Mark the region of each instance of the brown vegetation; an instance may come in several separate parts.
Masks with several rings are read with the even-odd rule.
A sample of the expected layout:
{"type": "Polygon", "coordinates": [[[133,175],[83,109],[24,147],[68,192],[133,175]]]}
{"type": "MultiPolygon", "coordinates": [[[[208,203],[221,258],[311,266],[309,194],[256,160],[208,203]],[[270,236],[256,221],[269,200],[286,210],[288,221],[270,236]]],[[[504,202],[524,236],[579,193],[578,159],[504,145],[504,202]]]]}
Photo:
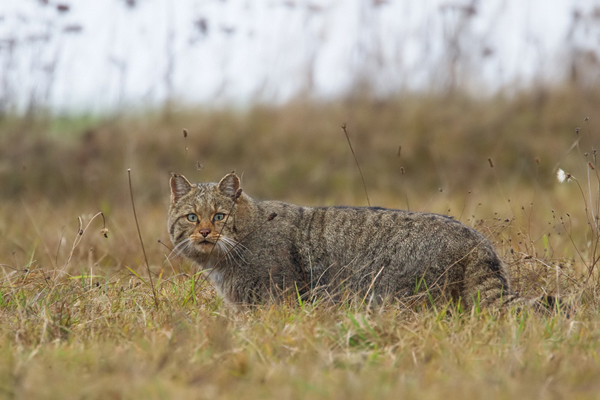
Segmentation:
{"type": "Polygon", "coordinates": [[[29,398],[238,398],[392,398],[448,395],[503,398],[519,394],[531,397],[591,395],[599,390],[596,366],[599,297],[598,248],[599,183],[596,153],[599,132],[594,113],[600,105],[600,92],[568,88],[536,90],[481,99],[456,94],[449,97],[411,95],[383,100],[356,98],[337,102],[296,101],[283,106],[256,106],[246,110],[174,108],[168,113],[144,113],[114,117],[4,117],[0,121],[0,255],[4,275],[0,288],[2,366],[0,370],[0,386],[6,397],[29,398]],[[363,173],[372,205],[449,214],[488,235],[510,266],[520,292],[558,294],[574,305],[576,317],[516,315],[499,316],[473,311],[460,314],[439,305],[415,310],[398,306],[376,311],[348,305],[288,304],[231,314],[204,282],[194,287],[195,268],[180,259],[169,260],[166,220],[169,172],[179,172],[196,181],[213,181],[233,169],[242,177],[244,190],[258,198],[269,198],[310,205],[367,205],[362,182],[341,127],[344,123],[363,173]],[[132,212],[127,176],[130,167],[139,224],[153,277],[152,291],[132,212]],[[558,167],[573,175],[562,185],[555,179],[558,167]],[[106,218],[106,234],[99,210],[106,218]]]}

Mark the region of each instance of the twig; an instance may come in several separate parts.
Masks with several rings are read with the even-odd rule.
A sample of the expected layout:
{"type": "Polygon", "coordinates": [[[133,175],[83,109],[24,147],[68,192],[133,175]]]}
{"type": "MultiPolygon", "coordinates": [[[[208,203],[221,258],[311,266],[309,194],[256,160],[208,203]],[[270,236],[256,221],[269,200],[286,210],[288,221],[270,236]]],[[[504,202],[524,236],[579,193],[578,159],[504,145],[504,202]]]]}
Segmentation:
{"type": "MultiPolygon", "coordinates": [[[[79,225],[77,234],[75,238],[70,252],[66,262],[59,273],[63,273],[65,271],[71,260],[73,256],[75,249],[79,244],[82,240],[83,236],[93,221],[99,216],[101,216],[103,220],[103,227],[101,232],[106,238],[108,231],[106,227],[106,223],[105,218],[103,212],[98,212],[93,216],[85,227],[83,227],[83,222],[80,216],[78,219],[79,225]]],[[[53,276],[56,277],[56,274],[53,276]]]]}
{"type": "Polygon", "coordinates": [[[165,247],[170,251],[173,251],[172,247],[171,249],[167,244],[165,244],[159,237],[158,242],[159,243],[165,247]]]}
{"type": "Polygon", "coordinates": [[[187,141],[188,133],[187,129],[183,129],[183,134],[185,145],[185,152],[186,160],[188,160],[188,148],[187,141]]]}
{"type": "Polygon", "coordinates": [[[64,237],[65,227],[64,225],[61,231],[61,236],[59,240],[58,246],[55,258],[55,265],[58,265],[58,258],[61,245],[63,239],[64,237]]]}
{"type": "Polygon", "coordinates": [[[369,207],[371,206],[369,198],[365,181],[363,174],[356,156],[354,151],[346,129],[346,125],[345,123],[340,127],[342,128],[345,135],[356,164],[360,174],[367,201],[369,207]]]}
{"type": "Polygon", "coordinates": [[[150,270],[148,261],[138,221],[135,207],[134,203],[134,199],[131,178],[131,169],[128,169],[128,177],[130,193],[131,200],[134,217],[138,234],[142,249],[146,265],[154,300],[156,308],[159,309],[159,304],[155,289],[153,283],[152,275],[150,270]]]}

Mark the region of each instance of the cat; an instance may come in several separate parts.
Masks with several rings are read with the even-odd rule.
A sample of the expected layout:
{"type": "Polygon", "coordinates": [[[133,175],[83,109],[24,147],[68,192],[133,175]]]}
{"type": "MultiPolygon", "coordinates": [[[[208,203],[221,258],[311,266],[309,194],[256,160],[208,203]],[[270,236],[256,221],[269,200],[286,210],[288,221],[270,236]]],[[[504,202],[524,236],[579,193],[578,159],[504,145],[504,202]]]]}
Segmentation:
{"type": "Polygon", "coordinates": [[[514,303],[518,296],[512,292],[507,268],[496,252],[492,244],[484,235],[448,216],[375,207],[304,207],[277,201],[256,201],[241,190],[239,177],[232,172],[216,183],[191,184],[183,175],[173,174],[170,180],[171,192],[168,226],[170,238],[174,246],[173,254],[184,256],[200,265],[204,274],[228,303],[240,305],[257,304],[291,295],[306,299],[315,295],[337,300],[349,293],[364,301],[375,302],[444,298],[464,307],[499,307],[514,303]]]}

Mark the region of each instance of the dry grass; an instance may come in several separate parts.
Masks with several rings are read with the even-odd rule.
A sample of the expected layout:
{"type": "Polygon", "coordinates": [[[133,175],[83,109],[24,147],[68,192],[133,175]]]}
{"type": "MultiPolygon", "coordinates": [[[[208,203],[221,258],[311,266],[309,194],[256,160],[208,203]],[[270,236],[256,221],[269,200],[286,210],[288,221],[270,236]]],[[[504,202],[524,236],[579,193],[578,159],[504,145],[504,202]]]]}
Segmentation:
{"type": "Polygon", "coordinates": [[[260,106],[247,111],[186,109],[166,115],[142,114],[108,118],[5,118],[0,121],[0,262],[4,266],[0,290],[0,398],[363,398],[492,397],[586,398],[600,392],[598,368],[599,297],[598,246],[599,182],[594,153],[598,134],[592,113],[600,104],[599,93],[568,89],[541,90],[484,100],[458,96],[447,98],[412,96],[384,101],[351,100],[331,103],[297,102],[277,108],[260,106]],[[274,198],[302,204],[367,204],[361,181],[342,129],[345,122],[373,205],[448,213],[490,236],[511,268],[516,289],[526,294],[556,293],[571,302],[577,313],[574,317],[448,310],[441,304],[408,309],[397,305],[375,310],[348,304],[284,304],[237,312],[228,309],[205,283],[193,289],[195,267],[180,259],[168,260],[166,225],[169,172],[180,172],[197,181],[215,180],[234,168],[242,176],[245,191],[259,198],[274,198]],[[131,209],[126,169],[131,168],[137,212],[156,291],[152,292],[131,209]],[[560,185],[555,179],[558,165],[576,178],[560,185]],[[100,233],[103,223],[98,211],[105,215],[108,239],[100,233]]]}
{"type": "Polygon", "coordinates": [[[195,304],[184,301],[190,280],[182,277],[172,278],[159,285],[161,308],[154,309],[151,290],[124,277],[91,286],[73,279],[49,291],[44,281],[23,282],[4,294],[2,336],[3,358],[0,386],[7,397],[28,398],[321,398],[359,399],[370,398],[474,397],[503,398],[519,396],[543,398],[593,396],[600,388],[600,378],[597,367],[598,320],[595,314],[585,312],[572,319],[511,314],[502,316],[484,313],[449,314],[443,309],[428,308],[409,310],[399,307],[371,310],[356,307],[315,305],[291,305],[267,306],[235,314],[213,300],[209,288],[202,288],[195,304]]]}

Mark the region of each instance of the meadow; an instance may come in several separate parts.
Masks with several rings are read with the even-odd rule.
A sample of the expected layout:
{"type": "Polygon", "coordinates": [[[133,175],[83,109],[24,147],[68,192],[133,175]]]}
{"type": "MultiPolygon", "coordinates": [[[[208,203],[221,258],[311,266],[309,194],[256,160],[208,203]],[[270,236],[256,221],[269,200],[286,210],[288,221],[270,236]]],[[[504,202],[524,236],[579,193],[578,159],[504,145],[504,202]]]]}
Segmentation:
{"type": "Polygon", "coordinates": [[[189,399],[274,398],[278,399],[491,398],[596,398],[600,392],[600,283],[599,260],[600,178],[598,166],[600,92],[573,86],[541,87],[484,97],[461,94],[405,94],[398,98],[376,99],[366,95],[331,101],[298,99],[281,106],[255,105],[245,109],[195,107],[173,104],[160,110],[140,110],[105,116],[35,114],[0,116],[0,353],[0,397],[22,399],[189,399]],[[197,277],[197,266],[172,256],[166,228],[170,172],[183,173],[193,182],[217,180],[232,169],[242,176],[242,188],[253,197],[311,205],[367,205],[366,191],[371,205],[448,214],[488,235],[511,270],[514,289],[525,296],[553,295],[561,298],[571,311],[542,315],[528,311],[460,310],[442,303],[396,304],[374,308],[354,303],[286,302],[239,311],[227,307],[207,283],[197,277]],[[345,125],[357,159],[352,154],[341,126],[345,125]]]}

